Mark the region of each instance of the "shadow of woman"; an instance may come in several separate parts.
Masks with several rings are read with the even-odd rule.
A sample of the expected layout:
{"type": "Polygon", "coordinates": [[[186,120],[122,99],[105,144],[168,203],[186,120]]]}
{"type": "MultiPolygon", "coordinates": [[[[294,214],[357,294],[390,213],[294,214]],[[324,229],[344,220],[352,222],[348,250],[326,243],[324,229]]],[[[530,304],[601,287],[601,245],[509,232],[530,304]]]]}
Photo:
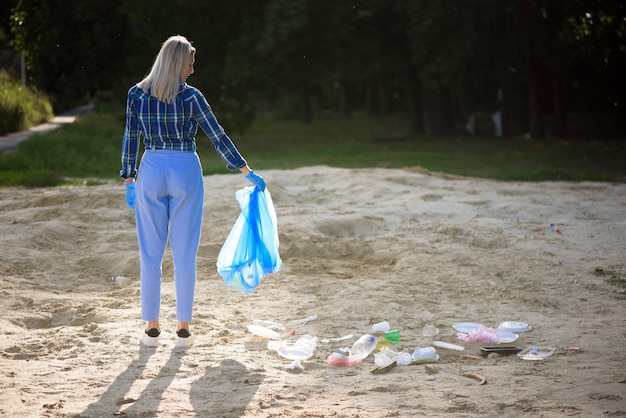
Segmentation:
{"type": "Polygon", "coordinates": [[[87,409],[78,415],[80,417],[90,417],[113,416],[119,411],[121,406],[131,400],[125,397],[135,381],[141,376],[147,365],[150,358],[156,351],[156,347],[147,347],[141,346],[139,352],[138,358],[132,361],[127,368],[112,382],[108,388],[102,395],[99,400],[89,405],[87,409]]]}
{"type": "Polygon", "coordinates": [[[159,406],[165,391],[175,379],[182,363],[180,359],[187,354],[187,350],[181,349],[173,349],[169,358],[159,371],[158,375],[151,379],[147,386],[143,390],[137,400],[130,399],[128,403],[133,403],[122,412],[123,416],[130,417],[135,417],[156,416],[159,411],[159,406]]]}
{"type": "Polygon", "coordinates": [[[219,366],[207,367],[205,375],[193,382],[190,392],[190,400],[197,417],[213,417],[232,418],[244,416],[246,408],[263,381],[263,374],[249,371],[243,364],[231,359],[225,359],[219,366]]]}

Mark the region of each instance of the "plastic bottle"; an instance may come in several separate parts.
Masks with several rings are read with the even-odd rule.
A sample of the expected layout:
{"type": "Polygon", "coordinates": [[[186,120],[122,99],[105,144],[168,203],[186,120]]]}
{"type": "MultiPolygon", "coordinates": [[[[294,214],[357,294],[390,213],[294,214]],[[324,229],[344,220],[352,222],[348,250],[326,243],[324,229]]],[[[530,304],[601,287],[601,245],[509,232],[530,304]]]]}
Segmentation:
{"type": "Polygon", "coordinates": [[[384,338],[379,338],[381,339],[377,339],[376,344],[376,350],[381,351],[383,351],[389,349],[391,346],[391,342],[390,342],[384,338]]]}
{"type": "Polygon", "coordinates": [[[131,284],[131,279],[127,277],[121,276],[111,276],[111,280],[115,283],[120,287],[125,287],[131,284]]]}
{"type": "Polygon", "coordinates": [[[365,334],[358,339],[352,346],[350,350],[350,358],[364,359],[370,355],[374,350],[376,346],[376,338],[370,334],[365,334]]]}

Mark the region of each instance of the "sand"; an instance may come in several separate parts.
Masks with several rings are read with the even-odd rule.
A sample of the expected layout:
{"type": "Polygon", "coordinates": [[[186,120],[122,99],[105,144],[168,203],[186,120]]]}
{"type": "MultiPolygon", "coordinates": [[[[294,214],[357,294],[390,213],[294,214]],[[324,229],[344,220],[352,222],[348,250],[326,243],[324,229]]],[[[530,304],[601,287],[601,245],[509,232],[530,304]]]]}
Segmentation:
{"type": "Polygon", "coordinates": [[[278,218],[282,271],[266,276],[254,292],[247,295],[225,286],[215,267],[218,253],[240,211],[233,193],[248,184],[239,174],[205,176],[206,193],[193,330],[197,343],[189,349],[174,348],[175,325],[172,264],[169,249],[164,262],[161,344],[154,349],[138,343],[144,324],[140,318],[137,248],[133,212],[126,207],[122,183],[36,189],[0,188],[0,417],[425,417],[566,416],[587,417],[626,416],[626,302],[623,291],[606,278],[623,277],[626,269],[626,184],[545,182],[541,183],[500,182],[441,175],[416,168],[347,170],[324,167],[309,167],[295,170],[262,172],[272,196],[278,218]],[[357,366],[338,367],[327,364],[326,357],[372,331],[372,324],[385,320],[400,331],[401,341],[391,349],[408,352],[432,345],[433,339],[465,346],[464,352],[439,348],[435,374],[420,365],[397,366],[385,374],[372,374],[373,355],[357,366]],[[541,361],[528,361],[513,355],[479,355],[483,343],[463,344],[451,324],[470,321],[495,329],[503,321],[525,321],[532,329],[505,346],[554,346],[554,354],[541,361]],[[249,332],[248,324],[284,324],[287,338],[318,337],[316,352],[298,368],[289,369],[290,361],[267,349],[267,340],[249,332]],[[431,323],[441,331],[436,337],[423,337],[422,328],[431,323]],[[113,275],[128,277],[132,282],[121,288],[109,278],[113,275]],[[290,322],[314,315],[318,318],[299,328],[290,322]],[[488,379],[485,385],[462,374],[475,373],[488,379]],[[351,339],[325,343],[321,339],[351,335],[351,339]],[[478,360],[461,358],[463,354],[478,356],[478,360]]]}

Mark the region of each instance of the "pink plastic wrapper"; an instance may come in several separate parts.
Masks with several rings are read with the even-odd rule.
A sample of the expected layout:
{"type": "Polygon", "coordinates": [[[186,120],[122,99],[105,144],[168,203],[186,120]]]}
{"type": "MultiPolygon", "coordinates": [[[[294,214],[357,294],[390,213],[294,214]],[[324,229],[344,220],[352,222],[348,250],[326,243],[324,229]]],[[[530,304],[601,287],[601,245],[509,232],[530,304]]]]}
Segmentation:
{"type": "Polygon", "coordinates": [[[362,363],[362,359],[355,357],[351,357],[337,352],[333,352],[333,353],[329,355],[327,359],[327,363],[336,366],[353,366],[358,365],[362,363]]]}
{"type": "Polygon", "coordinates": [[[506,329],[494,329],[482,326],[481,326],[476,329],[468,333],[457,333],[458,339],[466,343],[482,342],[485,343],[498,343],[501,336],[506,333],[506,329]]]}

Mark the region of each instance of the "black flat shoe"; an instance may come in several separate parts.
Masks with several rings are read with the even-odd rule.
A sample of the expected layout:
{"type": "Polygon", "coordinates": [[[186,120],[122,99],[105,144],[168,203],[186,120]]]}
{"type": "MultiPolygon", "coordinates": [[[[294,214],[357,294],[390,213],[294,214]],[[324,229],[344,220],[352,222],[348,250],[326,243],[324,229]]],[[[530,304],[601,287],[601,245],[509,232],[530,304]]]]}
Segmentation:
{"type": "Polygon", "coordinates": [[[159,336],[161,332],[159,329],[155,328],[152,328],[148,330],[145,330],[145,333],[150,337],[155,338],[159,336]]]}
{"type": "Polygon", "coordinates": [[[156,328],[151,328],[150,330],[146,329],[144,333],[141,336],[141,343],[146,346],[153,347],[155,347],[159,345],[159,341],[158,337],[160,334],[160,330],[156,328]]]}
{"type": "Polygon", "coordinates": [[[181,329],[177,331],[177,336],[180,338],[188,338],[192,335],[191,334],[188,329],[181,329]]]}
{"type": "Polygon", "coordinates": [[[194,338],[189,331],[190,330],[185,329],[181,329],[177,331],[177,336],[175,346],[178,347],[188,347],[192,346],[194,342],[194,338]]]}

